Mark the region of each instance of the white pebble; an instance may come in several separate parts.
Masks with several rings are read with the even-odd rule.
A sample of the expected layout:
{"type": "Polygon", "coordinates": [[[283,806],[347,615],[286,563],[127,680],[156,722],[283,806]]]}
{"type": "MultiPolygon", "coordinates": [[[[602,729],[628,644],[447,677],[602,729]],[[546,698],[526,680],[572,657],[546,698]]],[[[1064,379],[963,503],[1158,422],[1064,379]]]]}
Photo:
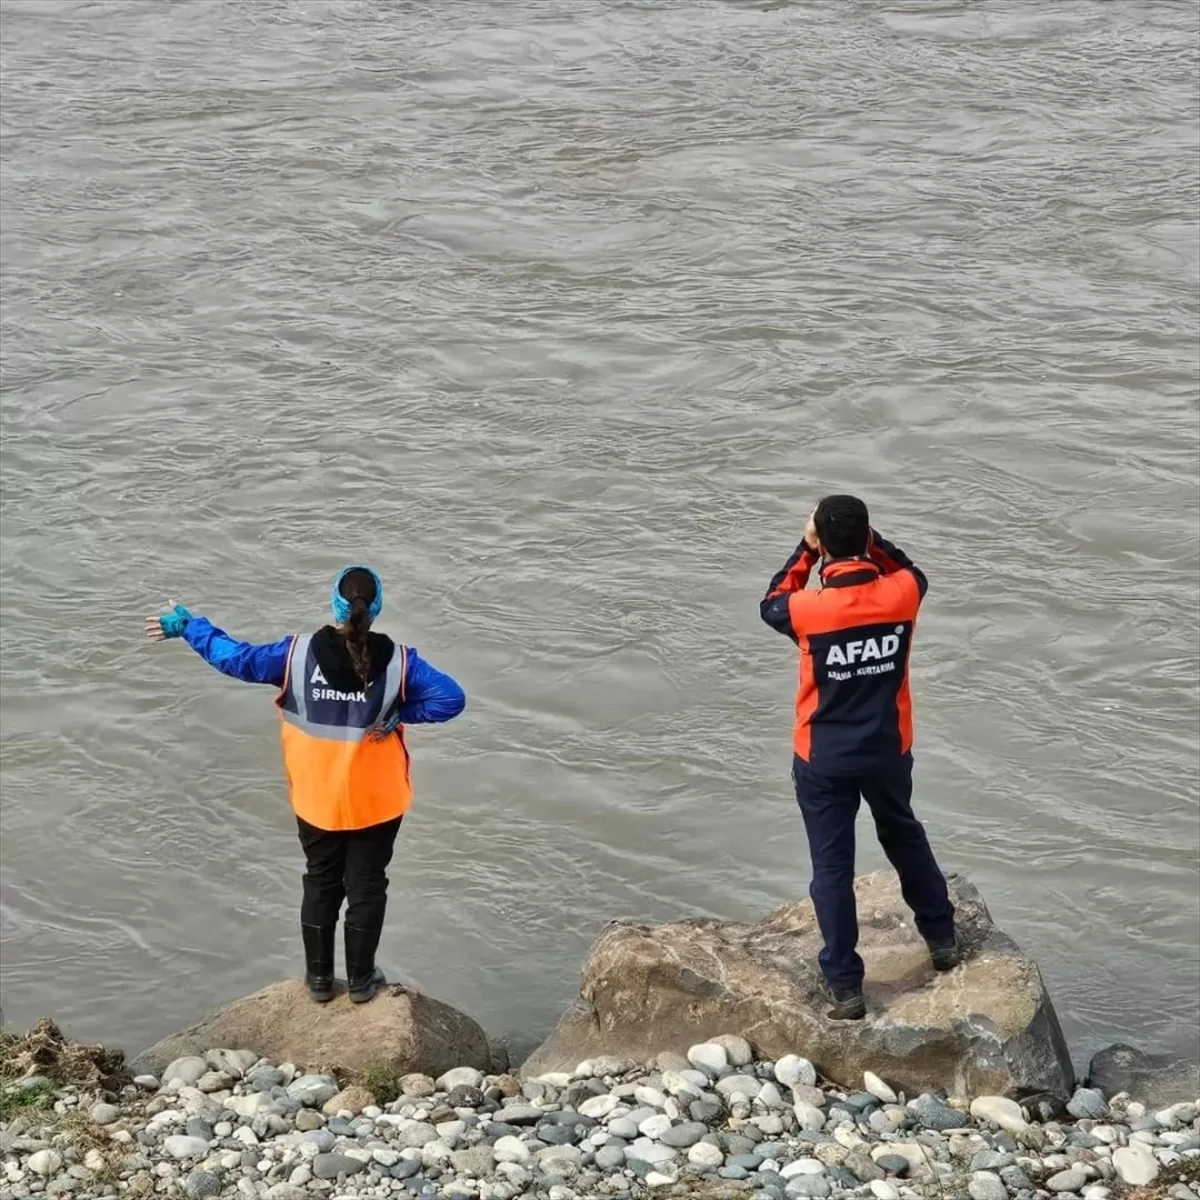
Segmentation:
{"type": "Polygon", "coordinates": [[[641,1106],[660,1109],[664,1108],[667,1102],[667,1096],[658,1089],[647,1086],[640,1086],[635,1089],[634,1097],[641,1106]]]}
{"type": "Polygon", "coordinates": [[[663,1113],[648,1118],[639,1124],[639,1131],[642,1136],[655,1140],[661,1138],[672,1125],[671,1119],[663,1113]]]}
{"type": "Polygon", "coordinates": [[[690,1147],[687,1156],[691,1163],[710,1169],[720,1167],[724,1161],[724,1155],[719,1147],[708,1142],[701,1141],[690,1147]]]}
{"type": "Polygon", "coordinates": [[[797,1101],[793,1107],[797,1119],[802,1129],[810,1131],[819,1131],[824,1128],[827,1120],[825,1114],[819,1109],[814,1106],[803,1101],[797,1101]]]}
{"type": "Polygon", "coordinates": [[[876,1200],[900,1200],[900,1192],[894,1185],[884,1180],[874,1180],[870,1182],[869,1187],[876,1200]]]}
{"type": "Polygon", "coordinates": [[[795,1055],[786,1055],[777,1061],[774,1068],[775,1079],[785,1087],[808,1086],[815,1086],[817,1077],[815,1068],[811,1062],[795,1055]]]}
{"type": "Polygon", "coordinates": [[[1112,1156],[1113,1166],[1123,1182],[1132,1187],[1148,1186],[1158,1177],[1159,1167],[1151,1151],[1143,1144],[1136,1143],[1115,1150],[1112,1156]]]}
{"type": "Polygon", "coordinates": [[[748,1041],[739,1035],[725,1034],[711,1040],[715,1044],[725,1049],[729,1064],[734,1067],[744,1067],[750,1065],[753,1061],[753,1051],[748,1041]]]}
{"type": "MultiPolygon", "coordinates": [[[[466,1067],[460,1067],[447,1072],[436,1081],[436,1085],[439,1091],[449,1092],[458,1087],[463,1086],[475,1088],[480,1088],[484,1081],[484,1076],[477,1069],[466,1067]]],[[[565,1087],[571,1082],[570,1076],[561,1076],[566,1081],[559,1086],[565,1087]]]]}
{"type": "Polygon", "coordinates": [[[784,1166],[779,1173],[783,1178],[789,1178],[799,1175],[818,1175],[824,1173],[826,1166],[815,1158],[802,1157],[784,1166]]]}
{"type": "Polygon", "coordinates": [[[645,1184],[650,1188],[654,1188],[671,1185],[676,1181],[674,1176],[664,1174],[657,1172],[651,1172],[645,1176],[645,1184]]]}
{"type": "Polygon", "coordinates": [[[53,1175],[61,1169],[64,1163],[63,1156],[57,1150],[49,1149],[43,1149],[36,1152],[30,1156],[27,1163],[28,1169],[45,1178],[53,1175]]]}
{"type": "Polygon", "coordinates": [[[1028,1127],[1019,1104],[1009,1098],[998,1096],[977,1097],[970,1105],[970,1114],[977,1120],[987,1121],[1010,1133],[1020,1133],[1028,1127]]]}
{"type": "Polygon", "coordinates": [[[724,1047],[718,1044],[709,1042],[695,1045],[689,1048],[687,1055],[688,1061],[694,1066],[715,1075],[729,1066],[728,1056],[724,1047]]]}
{"type": "Polygon", "coordinates": [[[528,1162],[532,1156],[529,1148],[520,1138],[513,1136],[506,1136],[498,1139],[493,1148],[497,1162],[522,1164],[528,1162]]]}
{"type": "Polygon", "coordinates": [[[863,1077],[864,1085],[864,1090],[886,1104],[896,1104],[897,1096],[894,1090],[881,1079],[871,1071],[864,1071],[863,1077]]]}
{"type": "Polygon", "coordinates": [[[580,1104],[577,1111],[585,1116],[596,1120],[600,1120],[614,1111],[620,1104],[618,1097],[609,1094],[592,1097],[580,1104]]]}

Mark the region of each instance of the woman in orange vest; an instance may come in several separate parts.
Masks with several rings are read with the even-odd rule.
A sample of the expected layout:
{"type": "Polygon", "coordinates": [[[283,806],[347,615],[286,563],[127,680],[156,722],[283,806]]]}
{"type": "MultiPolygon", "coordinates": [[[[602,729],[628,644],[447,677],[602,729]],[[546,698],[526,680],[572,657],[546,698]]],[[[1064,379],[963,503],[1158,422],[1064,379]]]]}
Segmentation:
{"type": "Polygon", "coordinates": [[[342,906],[346,902],[344,939],[349,998],[356,1003],[368,1002],[387,981],[374,962],[386,911],[387,873],[400,823],[412,800],[405,725],[448,721],[461,713],[466,703],[462,687],[407,648],[370,629],[382,609],[383,583],[369,566],[346,567],[333,582],[332,605],[335,622],[310,635],[288,636],[275,643],[258,645],[238,641],[180,605],[146,621],[146,634],[155,641],[182,637],[211,666],[236,679],[275,686],[281,719],[285,769],[306,860],[301,917],[308,991],[321,1004],[334,998],[335,935],[342,906]]]}

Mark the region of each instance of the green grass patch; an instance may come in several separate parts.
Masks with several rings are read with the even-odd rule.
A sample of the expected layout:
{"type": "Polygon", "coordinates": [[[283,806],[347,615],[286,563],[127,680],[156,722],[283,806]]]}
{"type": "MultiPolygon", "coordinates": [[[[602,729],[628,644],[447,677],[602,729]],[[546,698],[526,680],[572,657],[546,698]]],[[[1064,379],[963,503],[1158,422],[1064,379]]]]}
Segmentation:
{"type": "Polygon", "coordinates": [[[365,1088],[373,1094],[380,1105],[387,1105],[400,1097],[400,1076],[393,1065],[383,1060],[373,1060],[354,1076],[352,1082],[365,1088]]]}

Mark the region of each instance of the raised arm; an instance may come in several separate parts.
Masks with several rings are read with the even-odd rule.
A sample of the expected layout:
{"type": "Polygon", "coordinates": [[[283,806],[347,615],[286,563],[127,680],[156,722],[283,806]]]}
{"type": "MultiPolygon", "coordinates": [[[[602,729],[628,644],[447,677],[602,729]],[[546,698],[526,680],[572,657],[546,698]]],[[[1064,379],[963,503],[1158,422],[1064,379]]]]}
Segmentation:
{"type": "Polygon", "coordinates": [[[923,600],[926,594],[928,586],[927,578],[923,571],[913,563],[906,553],[894,544],[884,539],[872,528],[869,549],[869,556],[881,569],[882,573],[887,575],[906,570],[911,573],[917,585],[919,598],[923,600]]]}
{"type": "Polygon", "coordinates": [[[462,687],[451,677],[438,670],[421,658],[415,649],[408,647],[405,680],[404,698],[394,712],[401,724],[442,723],[457,717],[465,708],[466,700],[462,687]]]}
{"type": "Polygon", "coordinates": [[[181,605],[175,605],[172,612],[146,620],[146,633],[153,640],[181,638],[203,659],[221,673],[244,682],[282,686],[286,674],[287,662],[293,638],[291,634],[274,643],[254,644],[232,638],[204,617],[194,615],[181,605]]]}

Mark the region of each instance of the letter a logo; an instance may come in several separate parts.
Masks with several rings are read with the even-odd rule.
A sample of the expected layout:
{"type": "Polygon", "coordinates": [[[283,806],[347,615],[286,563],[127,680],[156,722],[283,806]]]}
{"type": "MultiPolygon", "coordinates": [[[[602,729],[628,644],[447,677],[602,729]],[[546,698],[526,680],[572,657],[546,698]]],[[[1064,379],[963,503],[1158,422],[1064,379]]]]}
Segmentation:
{"type": "Polygon", "coordinates": [[[314,684],[319,683],[328,687],[328,684],[318,663],[315,667],[310,682],[314,684]]]}

